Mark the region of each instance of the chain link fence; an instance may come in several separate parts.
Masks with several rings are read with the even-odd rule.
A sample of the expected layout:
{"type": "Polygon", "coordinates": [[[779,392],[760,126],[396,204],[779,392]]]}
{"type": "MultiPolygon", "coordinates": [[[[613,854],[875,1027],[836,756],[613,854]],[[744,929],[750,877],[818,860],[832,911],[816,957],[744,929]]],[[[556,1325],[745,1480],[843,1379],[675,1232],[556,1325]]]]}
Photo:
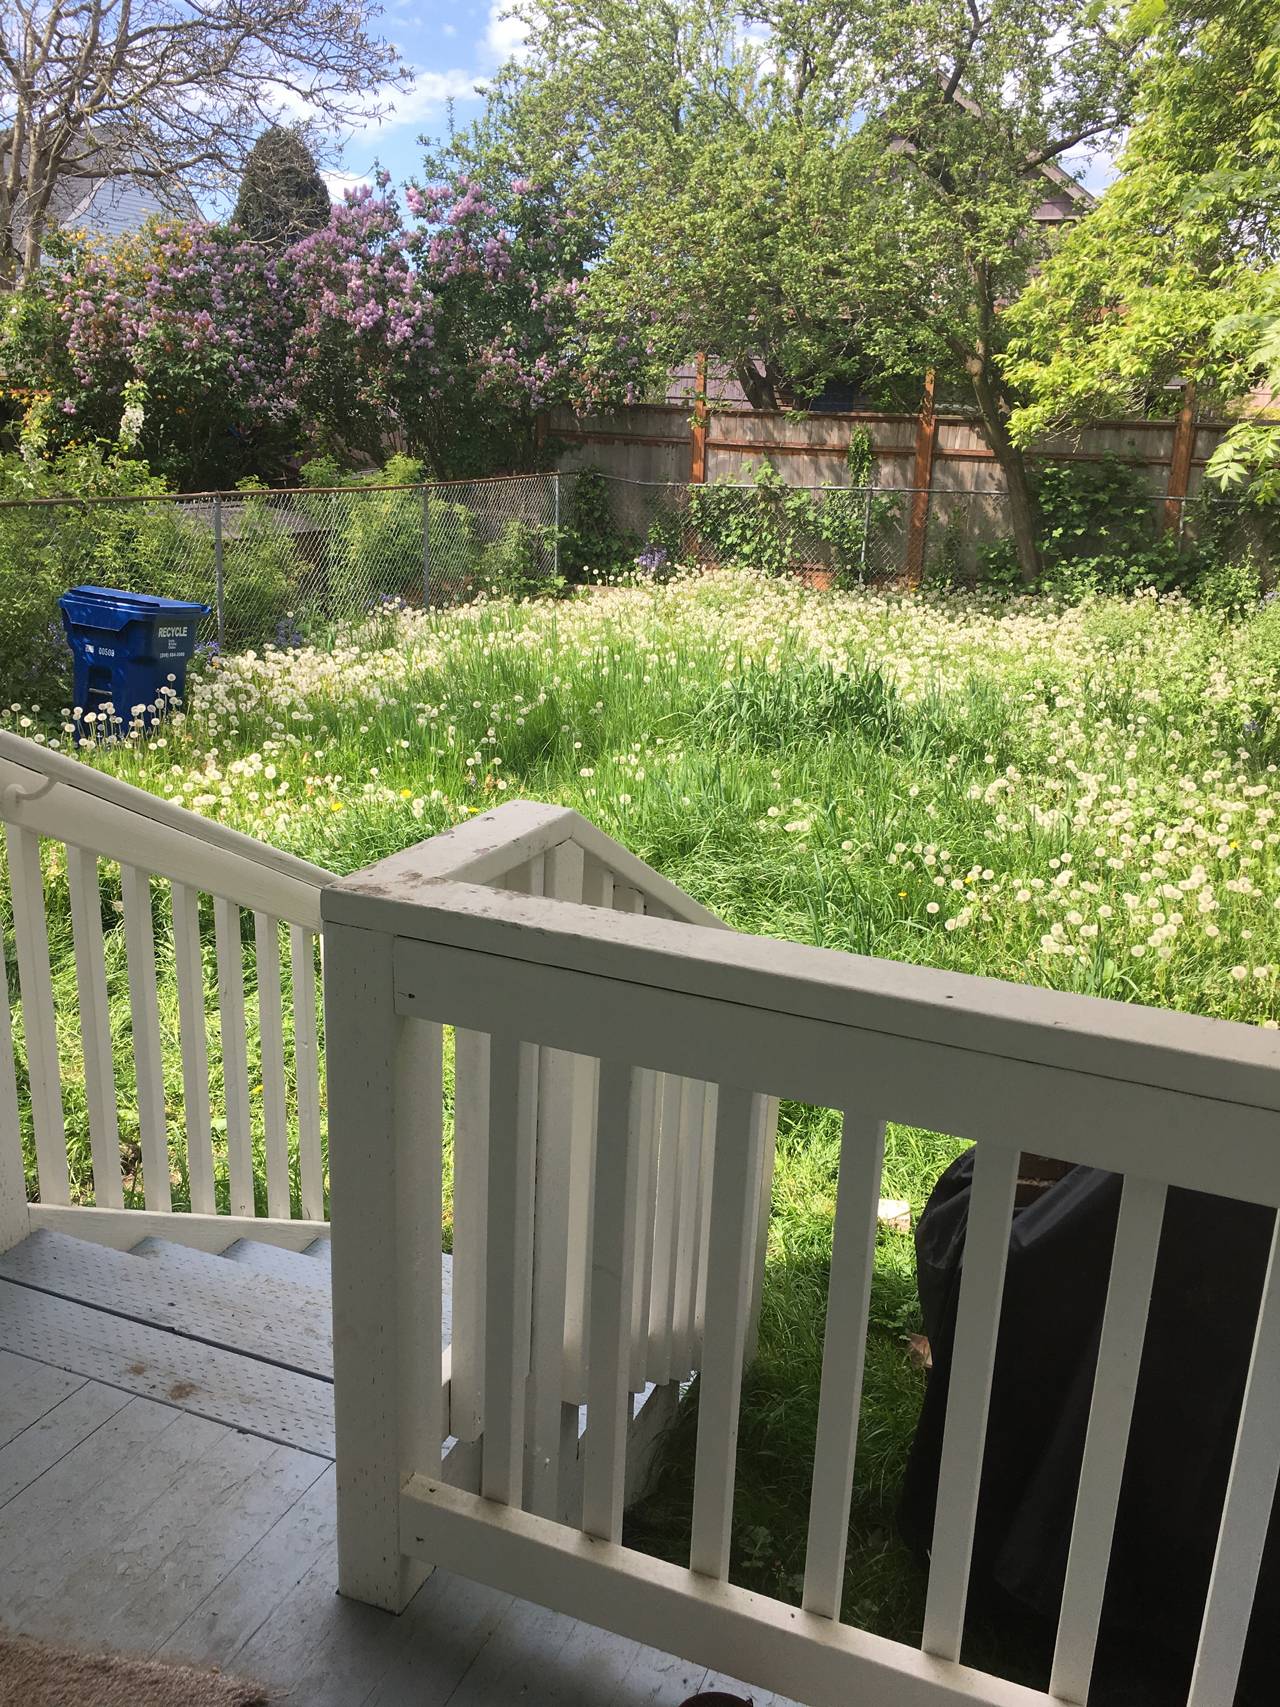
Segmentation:
{"type": "MultiPolygon", "coordinates": [[[[29,700],[33,685],[67,674],[57,596],[82,582],[193,600],[209,605],[200,644],[230,651],[322,641],[335,627],[394,601],[420,606],[464,602],[485,591],[520,595],[637,572],[660,578],[682,567],[746,568],[801,577],[816,586],[880,583],[909,576],[956,582],[987,577],[1009,549],[1008,500],[1001,491],[789,486],[772,474],[751,484],[648,484],[585,470],[417,486],[372,485],[133,498],[0,502],[0,692],[8,702],[29,700]]],[[[1193,551],[1241,510],[1218,501],[1150,499],[1125,520],[1129,539],[1163,542],[1162,549],[1193,551]]],[[[1248,547],[1269,562],[1273,541],[1259,536],[1248,547]]]]}

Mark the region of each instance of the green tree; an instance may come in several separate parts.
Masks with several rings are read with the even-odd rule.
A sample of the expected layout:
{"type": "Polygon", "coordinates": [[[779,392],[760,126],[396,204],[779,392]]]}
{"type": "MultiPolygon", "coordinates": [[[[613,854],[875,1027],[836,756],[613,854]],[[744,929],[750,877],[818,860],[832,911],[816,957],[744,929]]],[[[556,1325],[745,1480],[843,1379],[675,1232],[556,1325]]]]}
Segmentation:
{"type": "Polygon", "coordinates": [[[492,98],[538,172],[555,178],[598,236],[599,256],[583,288],[583,364],[612,360],[620,338],[639,340],[653,374],[702,348],[731,361],[753,405],[767,407],[852,369],[889,394],[915,388],[932,368],[943,394],[967,399],[1007,481],[1021,573],[1030,580],[1039,573],[1034,504],[1021,450],[1007,432],[1014,395],[1000,362],[1005,340],[1002,309],[1046,256],[1048,240],[1032,216],[1046,192],[1045,172],[1068,151],[1111,138],[1128,113],[1129,77],[1125,55],[1098,0],[918,1],[907,9],[877,0],[762,0],[747,29],[733,0],[655,0],[639,9],[618,0],[552,0],[528,11],[529,54],[500,78],[492,98]]]}
{"type": "Polygon", "coordinates": [[[329,223],[331,208],[330,198],[305,139],[296,127],[271,125],[256,139],[246,161],[231,222],[248,236],[272,250],[279,250],[329,223]]]}
{"type": "MultiPolygon", "coordinates": [[[[1260,381],[1280,391],[1280,272],[1275,263],[1280,217],[1280,20],[1271,0],[1136,0],[1124,26],[1138,85],[1136,120],[1120,160],[1120,174],[1088,221],[1073,231],[1007,316],[1012,333],[1005,371],[1032,398],[1013,417],[1012,432],[1022,442],[1051,427],[1146,406],[1162,387],[1190,380],[1204,403],[1237,407],[1260,381]]],[[[1210,470],[1266,499],[1280,495],[1280,432],[1243,410],[1210,470]]]]}

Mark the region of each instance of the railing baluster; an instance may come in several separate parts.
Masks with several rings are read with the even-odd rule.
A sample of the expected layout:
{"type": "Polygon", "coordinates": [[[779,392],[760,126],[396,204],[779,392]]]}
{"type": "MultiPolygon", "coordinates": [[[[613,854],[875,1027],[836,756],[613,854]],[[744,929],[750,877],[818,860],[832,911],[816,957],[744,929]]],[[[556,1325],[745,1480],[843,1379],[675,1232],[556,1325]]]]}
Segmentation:
{"type": "Polygon", "coordinates": [[[7,967],[3,928],[0,926],[0,988],[6,992],[6,1000],[0,1004],[0,1250],[6,1249],[26,1235],[28,1225],[25,1174],[10,1007],[7,997],[7,967]]]}
{"type": "Polygon", "coordinates": [[[698,1273],[697,1248],[700,1232],[700,1202],[704,1139],[711,1088],[702,1081],[685,1081],[680,1110],[680,1146],[681,1170],[677,1202],[677,1241],[675,1282],[672,1301],[671,1340],[671,1375],[682,1380],[691,1372],[696,1290],[698,1273]]]}
{"type": "Polygon", "coordinates": [[[487,1282],[485,1304],[485,1390],[481,1493],[487,1498],[518,1507],[522,1504],[526,1392],[530,1358],[533,1184],[537,1106],[537,1047],[502,1034],[491,1037],[490,1058],[487,1282]]]}
{"type": "Polygon", "coordinates": [[[628,1327],[631,1322],[637,1216],[635,1210],[640,1154],[640,1088],[638,1072],[627,1064],[610,1061],[600,1063],[591,1271],[587,1426],[584,1448],[582,1528],[584,1532],[615,1543],[621,1541],[628,1414],[630,1409],[628,1327]]]}
{"type": "MultiPolygon", "coordinates": [[[[719,1087],[714,1083],[706,1085],[695,1212],[695,1237],[689,1306],[691,1314],[687,1359],[695,1368],[699,1365],[705,1337],[705,1326],[713,1172],[718,1111],[719,1087]]],[[[758,1155],[752,1145],[753,1163],[758,1155]]]]}
{"type": "Polygon", "coordinates": [[[40,838],[33,832],[9,823],[6,834],[25,1045],[31,1097],[40,1199],[46,1202],[65,1204],[71,1200],[54,1006],[40,854],[40,838]]]}
{"type": "Polygon", "coordinates": [[[1280,1462],[1280,1219],[1277,1215],[1242,1408],[1187,1707],[1213,1707],[1234,1700],[1252,1613],[1259,1571],[1274,1506],[1280,1462]]]}
{"type": "Polygon", "coordinates": [[[298,1126],[301,1212],[304,1219],[323,1220],[325,1212],[318,1073],[318,1042],[314,934],[300,925],[289,926],[294,1033],[295,1077],[298,1126]]]}
{"type": "Polygon", "coordinates": [[[1017,1151],[985,1141],[977,1145],[952,1354],[922,1643],[924,1652],[958,1662],[961,1647],[988,1410],[1019,1157],[1017,1151]]]}
{"type": "Polygon", "coordinates": [[[1164,1184],[1131,1177],[1125,1180],[1116,1232],[1049,1691],[1067,1702],[1086,1702],[1099,1626],[1166,1197],[1164,1184]]]}
{"type": "Polygon", "coordinates": [[[884,1153],[884,1123],[845,1114],[841,1145],[823,1349],[821,1381],[803,1596],[804,1610],[832,1619],[839,1618],[844,1574],[876,1238],[879,1189],[884,1153]]]}
{"type": "Polygon", "coordinates": [[[184,1113],[191,1209],[198,1213],[215,1213],[216,1207],[214,1184],[204,978],[201,948],[198,892],[176,881],[171,887],[182,1057],[184,1113]]]}
{"type": "MultiPolygon", "coordinates": [[[[527,1509],[553,1519],[558,1511],[562,1416],[563,1360],[565,1336],[574,1079],[579,1057],[545,1047],[539,1052],[532,1339],[528,1401],[527,1509]]],[[[583,864],[582,850],[568,842],[546,853],[544,868],[545,893],[561,901],[576,901],[581,897],[583,864]]]]}
{"type": "Polygon", "coordinates": [[[283,1017],[278,923],[273,917],[254,911],[261,1076],[263,1098],[268,1216],[288,1219],[291,1213],[286,1096],[283,1046],[283,1017]]]}
{"type": "Polygon", "coordinates": [[[156,963],[150,873],[130,864],[120,864],[123,902],[132,1039],[138,1102],[145,1203],[149,1210],[170,1211],[172,1202],[158,1008],[156,963]]]}
{"type": "Polygon", "coordinates": [[[659,1122],[662,1103],[662,1076],[647,1070],[640,1070],[639,1083],[637,1184],[634,1205],[636,1228],[630,1326],[629,1384],[633,1393],[640,1393],[645,1386],[648,1360],[649,1309],[652,1276],[656,1186],[659,1144],[659,1122]]]}
{"type": "Polygon", "coordinates": [[[752,1093],[734,1086],[720,1085],[714,1143],[706,1291],[706,1329],[701,1364],[690,1561],[691,1570],[724,1581],[728,1571],[736,1450],[747,1317],[750,1305],[753,1207],[757,1184],[750,1134],[752,1093]]]}
{"type": "Polygon", "coordinates": [[[223,897],[214,896],[214,914],[228,1162],[230,1211],[233,1215],[255,1215],[252,1141],[249,1108],[243,955],[240,930],[240,909],[236,903],[223,897]]]}
{"type": "Polygon", "coordinates": [[[111,1044],[97,853],[68,844],[67,853],[77,990],[94,1179],[94,1202],[99,1207],[122,1208],[123,1196],[113,1054],[111,1044]]]}
{"type": "Polygon", "coordinates": [[[681,1109],[688,1082],[672,1075],[664,1075],[659,1130],[659,1152],[656,1194],[653,1264],[650,1296],[648,1350],[650,1379],[663,1386],[671,1380],[672,1346],[671,1316],[676,1286],[675,1264],[677,1252],[676,1213],[681,1163],[681,1109]]]}
{"type": "Polygon", "coordinates": [[[771,1216],[773,1183],[776,1166],[776,1143],[779,1102],[776,1097],[758,1095],[756,1101],[757,1139],[759,1155],[759,1185],[756,1216],[755,1248],[751,1308],[748,1324],[746,1355],[749,1364],[756,1353],[771,1216]]]}
{"type": "Polygon", "coordinates": [[[489,1108],[490,1042],[489,1035],[459,1028],[454,1031],[454,1154],[453,1325],[450,1412],[450,1431],[461,1440],[478,1440],[484,1426],[485,1296],[487,1261],[487,1204],[489,1165],[489,1108]]]}

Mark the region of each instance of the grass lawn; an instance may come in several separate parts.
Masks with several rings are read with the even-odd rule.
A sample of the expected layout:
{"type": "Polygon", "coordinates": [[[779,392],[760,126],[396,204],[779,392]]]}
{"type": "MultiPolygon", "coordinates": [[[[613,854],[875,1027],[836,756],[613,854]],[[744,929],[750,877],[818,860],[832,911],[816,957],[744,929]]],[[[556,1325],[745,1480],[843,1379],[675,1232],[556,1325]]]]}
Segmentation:
{"type": "MultiPolygon", "coordinates": [[[[569,602],[388,615],[321,648],[228,659],[193,683],[189,711],[154,737],[82,750],[87,761],[340,871],[352,870],[515,794],[573,805],[736,926],[766,935],[1276,1026],[1280,1008],[1280,825],[1276,824],[1280,603],[1234,626],[1177,601],[1145,597],[1058,610],[1040,603],[813,593],[784,582],[721,574],[661,586],[593,591],[569,602]]],[[[739,1582],[798,1599],[839,1140],[833,1114],[787,1104],[782,1115],[759,1357],[744,1396],[733,1575],[739,1582]]],[[[917,1323],[911,1239],[880,1233],[845,1614],[884,1634],[918,1638],[922,1583],[893,1534],[893,1498],[922,1390],[903,1341],[917,1323]]],[[[920,1206],[959,1144],[944,1136],[891,1126],[883,1190],[920,1206]]],[[[691,1454],[674,1450],[655,1495],[630,1520],[633,1539],[677,1555],[689,1519],[691,1454]]],[[[110,970],[118,1018],[123,1141],[135,1144],[121,944],[111,945],[110,970]]],[[[67,1117],[77,1180],[89,1180],[87,1123],[71,1081],[67,1117]]],[[[176,1013],[162,980],[170,1097],[181,1126],[176,1013]]],[[[5,723],[70,744],[58,716],[16,707],[5,723]]],[[[54,930],[60,989],[74,990],[68,934],[54,930]]]]}

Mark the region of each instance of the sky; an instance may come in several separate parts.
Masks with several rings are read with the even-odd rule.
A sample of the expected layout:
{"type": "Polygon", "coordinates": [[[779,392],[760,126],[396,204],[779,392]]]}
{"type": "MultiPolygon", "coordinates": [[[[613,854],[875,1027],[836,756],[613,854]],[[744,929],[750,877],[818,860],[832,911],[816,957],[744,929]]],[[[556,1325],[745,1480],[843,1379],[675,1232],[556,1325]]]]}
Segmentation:
{"type": "MultiPolygon", "coordinates": [[[[390,171],[395,186],[420,173],[423,152],[419,136],[439,137],[447,131],[449,100],[453,100],[455,123],[463,127],[481,111],[482,99],[476,88],[521,46],[520,25],[503,15],[510,0],[474,0],[468,4],[451,4],[446,0],[384,0],[384,11],[374,28],[395,45],[415,76],[411,89],[389,96],[395,111],[345,137],[339,165],[321,171],[336,201],[346,186],[369,180],[376,164],[390,171]]],[[[1077,151],[1060,162],[1094,192],[1100,192],[1115,175],[1111,157],[1077,151]]]]}
{"type": "Polygon", "coordinates": [[[373,27],[397,47],[403,60],[414,72],[414,84],[407,92],[391,94],[395,112],[346,138],[339,168],[321,170],[335,200],[346,185],[369,179],[376,163],[389,170],[396,185],[420,173],[423,151],[418,139],[423,133],[436,138],[447,132],[448,100],[453,99],[455,121],[461,128],[479,113],[482,103],[475,88],[520,46],[519,26],[504,17],[504,0],[451,5],[447,0],[384,0],[383,15],[373,27]]]}

